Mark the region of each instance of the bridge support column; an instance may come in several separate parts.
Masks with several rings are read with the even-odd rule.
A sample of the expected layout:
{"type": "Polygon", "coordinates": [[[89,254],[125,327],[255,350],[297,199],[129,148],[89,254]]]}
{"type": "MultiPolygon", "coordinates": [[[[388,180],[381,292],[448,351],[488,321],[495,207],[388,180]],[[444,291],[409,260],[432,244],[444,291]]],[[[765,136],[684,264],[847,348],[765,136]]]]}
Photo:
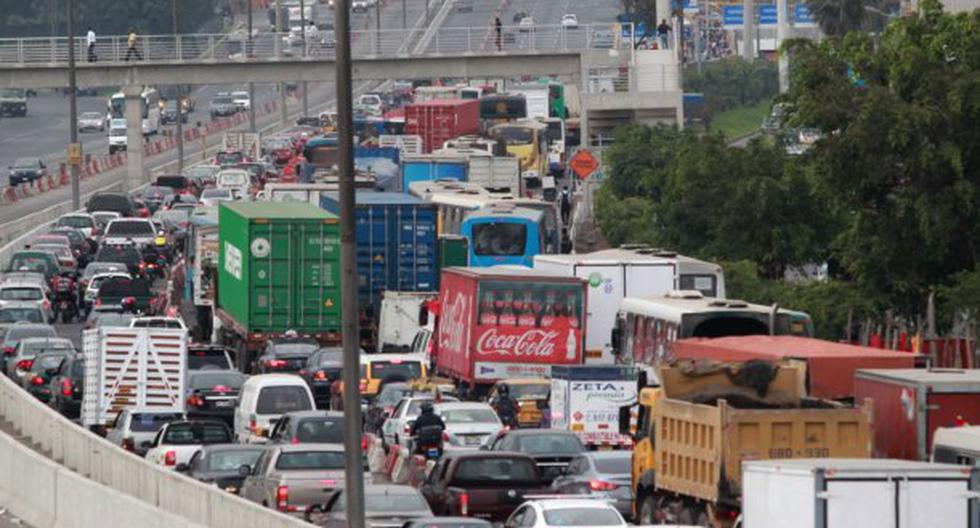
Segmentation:
{"type": "Polygon", "coordinates": [[[143,147],[144,139],[142,123],[142,86],[124,86],[122,90],[125,96],[125,108],[124,113],[126,121],[127,135],[127,176],[123,187],[123,191],[129,191],[144,183],[144,152],[143,147]]]}
{"type": "Polygon", "coordinates": [[[280,91],[279,89],[280,97],[280,102],[281,122],[286,125],[287,121],[287,106],[286,83],[280,83],[280,91]]]}

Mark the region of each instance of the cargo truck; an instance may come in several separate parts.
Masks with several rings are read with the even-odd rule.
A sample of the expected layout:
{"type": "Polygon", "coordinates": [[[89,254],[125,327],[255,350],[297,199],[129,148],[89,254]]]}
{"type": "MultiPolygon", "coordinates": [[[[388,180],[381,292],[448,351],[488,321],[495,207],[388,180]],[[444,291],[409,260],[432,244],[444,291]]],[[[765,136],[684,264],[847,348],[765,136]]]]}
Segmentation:
{"type": "Polygon", "coordinates": [[[323,345],[334,345],[340,342],[340,231],[337,216],[306,203],[248,202],[226,202],[220,204],[218,213],[219,227],[218,241],[219,253],[216,314],[221,327],[219,341],[233,349],[237,355],[236,362],[244,372],[250,368],[260,350],[270,338],[280,337],[289,332],[314,338],[323,345]]]}
{"type": "Polygon", "coordinates": [[[586,342],[586,364],[614,364],[612,332],[623,298],[630,297],[662,296],[674,290],[698,290],[705,296],[725,298],[725,285],[723,271],[719,265],[658,249],[640,246],[626,246],[619,248],[580,254],[556,255],[537,255],[534,259],[534,268],[551,273],[582,278],[588,281],[590,296],[586,342]]]}
{"type": "Polygon", "coordinates": [[[439,316],[436,322],[436,336],[433,353],[437,372],[454,380],[461,390],[473,396],[484,396],[496,380],[517,377],[549,377],[552,365],[581,365],[587,295],[585,282],[581,279],[557,276],[521,267],[498,266],[486,268],[447,268],[442,271],[439,300],[439,316]]]}
{"type": "Polygon", "coordinates": [[[260,150],[261,142],[260,134],[252,132],[225,132],[222,144],[222,150],[226,152],[240,152],[251,160],[258,160],[262,151],[260,150]]]}
{"type": "Polygon", "coordinates": [[[550,396],[551,428],[569,430],[577,434],[585,445],[591,448],[628,448],[632,446],[632,438],[627,434],[620,433],[618,429],[619,408],[635,405],[637,397],[637,372],[635,368],[616,366],[554,366],[551,370],[551,389],[550,396]]]}
{"type": "Polygon", "coordinates": [[[186,329],[154,328],[119,328],[102,327],[83,331],[83,353],[85,360],[84,387],[80,418],[84,426],[98,430],[113,420],[122,409],[136,409],[148,411],[183,413],[185,409],[185,392],[188,336],[186,329]]]}
{"type": "Polygon", "coordinates": [[[518,196],[523,196],[521,184],[519,158],[508,156],[495,156],[485,150],[466,148],[443,148],[433,152],[433,155],[461,157],[467,161],[467,181],[492,191],[511,193],[518,196]]]}
{"type": "Polygon", "coordinates": [[[743,465],[743,520],[747,528],[817,527],[824,528],[929,528],[948,527],[979,528],[980,524],[977,502],[980,497],[980,468],[890,459],[800,459],[782,460],[746,461],[743,465]]]}
{"type": "MultiPolygon", "coordinates": [[[[632,467],[635,522],[639,525],[671,523],[730,528],[739,514],[742,490],[742,461],[751,459],[812,458],[870,458],[870,407],[856,408],[833,402],[806,398],[804,390],[804,367],[799,364],[777,364],[761,361],[732,364],[681,361],[674,365],[660,367],[660,387],[640,389],[632,467]]],[[[620,409],[619,426],[621,434],[629,432],[632,424],[630,407],[620,409]]]]}
{"type": "Polygon", "coordinates": [[[426,154],[415,156],[406,156],[402,158],[401,167],[401,192],[409,193],[410,183],[422,181],[447,180],[467,181],[468,177],[467,171],[468,163],[466,159],[458,156],[448,156],[426,154]]]}
{"type": "Polygon", "coordinates": [[[445,141],[464,135],[479,133],[479,101],[473,100],[449,99],[437,99],[423,102],[405,105],[405,122],[404,133],[408,135],[417,135],[422,137],[423,152],[428,153],[441,147],[445,141]]]}

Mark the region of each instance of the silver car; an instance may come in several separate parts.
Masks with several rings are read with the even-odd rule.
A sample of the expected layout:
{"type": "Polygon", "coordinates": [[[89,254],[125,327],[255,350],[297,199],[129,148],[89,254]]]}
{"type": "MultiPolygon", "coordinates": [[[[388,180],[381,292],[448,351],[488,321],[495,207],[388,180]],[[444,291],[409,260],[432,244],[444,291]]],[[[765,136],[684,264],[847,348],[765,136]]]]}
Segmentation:
{"type": "Polygon", "coordinates": [[[31,337],[20,340],[13,355],[7,362],[7,375],[16,382],[20,382],[31,370],[34,358],[39,354],[49,352],[63,352],[74,355],[75,349],[73,344],[69,339],[53,337],[31,337]]]}
{"type": "Polygon", "coordinates": [[[35,282],[23,282],[19,281],[15,282],[8,282],[0,283],[0,308],[11,306],[33,306],[42,310],[49,321],[53,319],[52,306],[45,287],[35,282]]]}
{"type": "Polygon", "coordinates": [[[446,425],[444,446],[446,450],[478,449],[489,436],[501,430],[503,425],[496,413],[489,404],[481,402],[450,402],[434,404],[434,412],[441,417],[446,425]]]}
{"type": "Polygon", "coordinates": [[[148,450],[143,446],[145,442],[152,441],[161,427],[167,423],[184,419],[183,413],[177,413],[170,411],[138,410],[125,408],[121,410],[114,420],[110,424],[106,436],[106,440],[140,456],[144,456],[148,450]]]}
{"type": "Polygon", "coordinates": [[[598,451],[581,454],[572,459],[566,471],[552,482],[552,487],[556,493],[578,495],[601,495],[625,517],[631,516],[633,497],[631,486],[631,451],[598,451]]]}
{"type": "Polygon", "coordinates": [[[105,131],[105,116],[98,112],[85,112],[78,117],[78,127],[80,132],[99,131],[105,131]]]}

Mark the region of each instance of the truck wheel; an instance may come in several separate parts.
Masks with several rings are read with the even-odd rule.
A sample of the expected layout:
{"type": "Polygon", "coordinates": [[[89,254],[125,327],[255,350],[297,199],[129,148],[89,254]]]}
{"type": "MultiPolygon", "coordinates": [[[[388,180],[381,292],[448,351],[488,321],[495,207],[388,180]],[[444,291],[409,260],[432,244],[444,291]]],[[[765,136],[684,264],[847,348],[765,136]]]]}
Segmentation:
{"type": "Polygon", "coordinates": [[[648,494],[643,496],[640,502],[637,515],[637,525],[652,525],[656,523],[655,515],[656,509],[656,505],[652,496],[648,494]]]}

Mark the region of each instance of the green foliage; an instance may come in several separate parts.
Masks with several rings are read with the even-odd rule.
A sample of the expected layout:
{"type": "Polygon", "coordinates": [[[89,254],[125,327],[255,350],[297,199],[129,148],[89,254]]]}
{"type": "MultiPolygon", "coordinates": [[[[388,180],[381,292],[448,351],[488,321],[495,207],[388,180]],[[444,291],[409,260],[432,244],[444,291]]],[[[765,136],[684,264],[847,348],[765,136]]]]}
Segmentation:
{"type": "Polygon", "coordinates": [[[717,114],[710,119],[710,131],[720,133],[730,141],[750,134],[758,130],[765,117],[770,113],[770,103],[766,101],[750,106],[737,107],[717,114]]]}
{"type": "MultiPolygon", "coordinates": [[[[172,0],[74,0],[76,32],[82,35],[89,25],[100,35],[122,35],[132,27],[142,34],[168,34],[173,32],[172,21],[172,0]]],[[[66,15],[65,0],[0,0],[0,26],[5,37],[64,35],[67,31],[65,25],[66,15]]],[[[176,0],[180,30],[185,33],[196,31],[214,18],[217,10],[228,6],[228,0],[197,2],[189,0],[176,0]]]]}
{"type": "Polygon", "coordinates": [[[938,320],[945,326],[951,325],[955,314],[972,311],[975,318],[980,307],[980,268],[968,271],[963,271],[952,276],[948,284],[939,288],[937,292],[938,320]]]}
{"type": "Polygon", "coordinates": [[[869,30],[880,32],[888,18],[887,11],[892,9],[897,2],[890,0],[808,0],[807,5],[818,25],[827,36],[842,36],[852,31],[869,30]]]}
{"type": "Polygon", "coordinates": [[[702,64],[700,73],[695,66],[688,66],[684,73],[684,91],[689,92],[700,92],[704,94],[705,113],[710,117],[727,110],[744,106],[750,106],[772,99],[778,92],[779,87],[777,65],[764,61],[749,62],[736,57],[702,64]]]}

